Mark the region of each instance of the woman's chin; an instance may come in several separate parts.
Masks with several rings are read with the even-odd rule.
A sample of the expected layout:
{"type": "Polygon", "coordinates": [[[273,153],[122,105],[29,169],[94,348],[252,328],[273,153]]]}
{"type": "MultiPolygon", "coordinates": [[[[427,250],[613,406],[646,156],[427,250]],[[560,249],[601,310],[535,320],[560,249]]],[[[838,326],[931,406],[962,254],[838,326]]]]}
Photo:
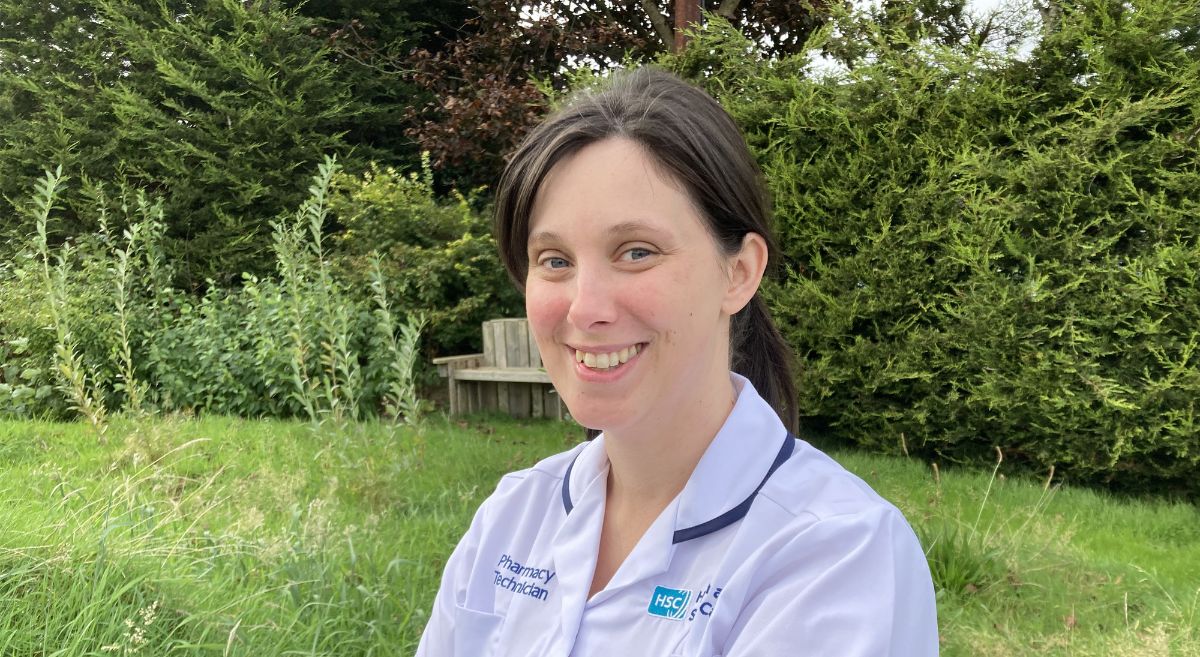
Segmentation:
{"type": "Polygon", "coordinates": [[[610,404],[602,405],[594,403],[567,403],[567,408],[575,422],[587,428],[602,431],[611,431],[628,423],[629,413],[621,412],[610,404]]]}

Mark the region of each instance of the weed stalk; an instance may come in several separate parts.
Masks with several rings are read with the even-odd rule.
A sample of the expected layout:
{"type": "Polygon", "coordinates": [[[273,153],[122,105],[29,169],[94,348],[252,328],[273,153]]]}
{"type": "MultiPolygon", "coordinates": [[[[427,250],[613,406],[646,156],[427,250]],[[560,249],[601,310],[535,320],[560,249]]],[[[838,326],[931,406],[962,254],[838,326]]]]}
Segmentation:
{"type": "Polygon", "coordinates": [[[418,398],[413,374],[414,366],[419,355],[418,349],[421,332],[428,321],[423,314],[410,315],[406,323],[399,328],[400,338],[396,337],[397,327],[387,294],[379,254],[373,251],[370,255],[370,285],[376,305],[374,312],[376,319],[375,328],[383,342],[388,362],[387,396],[385,401],[387,412],[396,423],[403,417],[406,423],[417,424],[420,419],[421,406],[418,398]]]}
{"type": "Polygon", "coordinates": [[[74,408],[89,421],[100,440],[104,441],[107,428],[107,413],[99,393],[90,389],[87,374],[78,352],[65,312],[68,295],[68,262],[71,250],[69,244],[64,246],[58,256],[52,273],[47,224],[64,181],[61,164],[54,172],[46,171],[45,175],[35,184],[34,205],[36,233],[35,244],[42,267],[43,284],[56,334],[55,352],[56,369],[62,378],[61,384],[74,408]]]}
{"type": "Polygon", "coordinates": [[[125,410],[141,413],[145,388],[135,375],[131,332],[132,314],[130,289],[132,284],[131,260],[135,258],[142,231],[140,224],[135,222],[124,233],[126,244],[125,248],[116,250],[114,263],[111,272],[115,286],[115,296],[114,301],[117,318],[117,351],[121,381],[118,386],[125,394],[125,410]]]}

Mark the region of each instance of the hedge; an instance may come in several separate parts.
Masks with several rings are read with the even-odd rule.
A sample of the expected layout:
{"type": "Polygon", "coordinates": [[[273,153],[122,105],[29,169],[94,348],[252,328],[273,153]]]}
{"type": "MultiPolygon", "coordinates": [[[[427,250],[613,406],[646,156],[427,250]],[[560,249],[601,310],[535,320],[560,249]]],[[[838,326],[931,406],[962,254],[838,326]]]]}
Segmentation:
{"type": "Polygon", "coordinates": [[[840,76],[804,75],[806,60],[758,61],[743,56],[749,44],[718,24],[701,35],[700,47],[671,64],[702,79],[740,121],[761,161],[774,197],[783,254],[783,276],[767,290],[776,318],[798,354],[801,421],[808,430],[871,448],[951,462],[992,462],[998,446],[1008,460],[1038,471],[1125,488],[1200,489],[1200,353],[1200,49],[1197,45],[1200,8],[1169,3],[1122,3],[1097,0],[1069,10],[1025,60],[974,50],[949,50],[912,42],[879,50],[873,62],[840,76]]]}

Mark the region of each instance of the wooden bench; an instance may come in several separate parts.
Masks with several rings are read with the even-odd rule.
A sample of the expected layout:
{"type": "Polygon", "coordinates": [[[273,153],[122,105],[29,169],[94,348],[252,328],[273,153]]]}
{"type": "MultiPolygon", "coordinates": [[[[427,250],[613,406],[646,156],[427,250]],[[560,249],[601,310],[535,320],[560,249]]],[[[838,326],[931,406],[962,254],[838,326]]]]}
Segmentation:
{"type": "Polygon", "coordinates": [[[482,325],[483,353],[432,359],[440,375],[447,378],[449,387],[450,416],[482,411],[499,411],[515,417],[544,417],[567,419],[569,415],[542,364],[538,350],[524,318],[508,318],[484,321],[482,325]]]}

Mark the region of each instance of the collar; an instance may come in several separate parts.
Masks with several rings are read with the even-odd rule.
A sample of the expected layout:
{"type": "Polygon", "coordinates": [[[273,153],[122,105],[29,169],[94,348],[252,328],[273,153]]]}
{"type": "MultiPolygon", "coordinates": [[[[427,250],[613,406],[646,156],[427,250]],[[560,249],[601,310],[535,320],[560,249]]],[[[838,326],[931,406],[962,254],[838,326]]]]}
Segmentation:
{"type": "MultiPolygon", "coordinates": [[[[758,493],[772,475],[791,455],[796,441],[779,420],[775,412],[759,395],[747,379],[731,371],[730,375],[738,396],[734,408],[698,463],[684,488],[669,509],[675,508],[672,544],[677,544],[709,534],[736,522],[746,515],[758,493]]],[[[561,488],[563,509],[568,515],[585,495],[604,495],[608,464],[603,433],[583,448],[568,467],[561,488]]]]}

